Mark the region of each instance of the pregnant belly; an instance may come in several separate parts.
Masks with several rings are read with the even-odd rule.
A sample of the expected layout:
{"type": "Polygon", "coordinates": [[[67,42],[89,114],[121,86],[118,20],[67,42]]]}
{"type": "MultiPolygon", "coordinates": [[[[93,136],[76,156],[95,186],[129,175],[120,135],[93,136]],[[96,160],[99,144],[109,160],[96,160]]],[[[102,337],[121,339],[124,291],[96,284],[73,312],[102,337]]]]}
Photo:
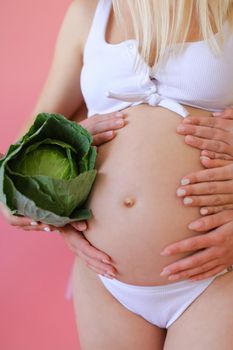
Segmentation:
{"type": "MultiPolygon", "coordinates": [[[[195,208],[187,208],[183,206],[180,199],[176,197],[176,191],[182,177],[190,172],[202,169],[199,159],[200,152],[184,144],[184,138],[176,133],[176,127],[181,121],[181,117],[169,110],[158,107],[151,107],[147,105],[142,105],[125,110],[127,126],[118,130],[115,139],[99,147],[96,166],[98,174],[87,204],[93,213],[93,217],[88,221],[88,228],[85,235],[91,244],[110,255],[118,272],[116,278],[126,283],[141,285],[156,285],[169,283],[165,277],[159,277],[164,266],[184,256],[178,255],[171,257],[163,257],[159,254],[166,245],[195,235],[196,233],[188,229],[188,224],[199,216],[199,210],[195,208]]],[[[199,115],[209,115],[209,112],[198,110],[199,115]]],[[[188,108],[190,114],[197,113],[196,109],[188,108]]]]}

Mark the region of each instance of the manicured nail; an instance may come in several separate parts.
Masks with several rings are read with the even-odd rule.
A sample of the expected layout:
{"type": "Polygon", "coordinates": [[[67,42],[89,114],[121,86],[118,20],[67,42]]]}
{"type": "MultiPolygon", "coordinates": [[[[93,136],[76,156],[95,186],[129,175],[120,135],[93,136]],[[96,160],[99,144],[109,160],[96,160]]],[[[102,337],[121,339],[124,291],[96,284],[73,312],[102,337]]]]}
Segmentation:
{"type": "Polygon", "coordinates": [[[215,117],[217,117],[222,115],[222,112],[215,112],[211,114],[215,117]]]}
{"type": "Polygon", "coordinates": [[[186,195],[186,191],[183,189],[181,189],[179,188],[176,193],[177,193],[177,196],[182,197],[186,195]]]}
{"type": "Polygon", "coordinates": [[[163,250],[160,254],[162,256],[167,256],[171,254],[171,251],[167,249],[163,250]]]}
{"type": "Polygon", "coordinates": [[[160,274],[160,276],[166,276],[170,275],[171,271],[169,269],[165,268],[164,268],[160,274]]]}
{"type": "Polygon", "coordinates": [[[105,273],[104,276],[110,279],[113,279],[113,276],[112,276],[107,273],[105,273]]]}
{"type": "Polygon", "coordinates": [[[179,279],[179,275],[172,275],[168,277],[168,280],[173,281],[178,280],[179,279]]]}
{"type": "Polygon", "coordinates": [[[108,274],[108,275],[114,278],[117,276],[112,272],[110,271],[106,273],[108,274]]]}
{"type": "Polygon", "coordinates": [[[188,179],[182,179],[181,181],[181,185],[184,185],[182,186],[190,184],[190,180],[188,179]]]}
{"type": "Polygon", "coordinates": [[[115,115],[117,117],[123,117],[125,115],[121,112],[116,112],[115,115]]]}
{"type": "Polygon", "coordinates": [[[120,125],[119,126],[124,124],[124,122],[121,118],[121,120],[117,120],[115,121],[116,125],[120,125]]]}
{"type": "Polygon", "coordinates": [[[82,232],[82,230],[86,230],[87,226],[85,223],[83,223],[79,225],[79,228],[82,232]]]}
{"type": "Polygon", "coordinates": [[[206,156],[200,156],[200,160],[210,160],[210,158],[206,156]]]}
{"type": "Polygon", "coordinates": [[[207,215],[208,213],[208,209],[206,208],[201,208],[200,211],[201,215],[207,215]]]}
{"type": "Polygon", "coordinates": [[[201,222],[197,221],[196,222],[190,223],[188,226],[189,229],[193,230],[201,228],[202,226],[201,222]]]}
{"type": "Polygon", "coordinates": [[[188,118],[187,117],[183,119],[183,123],[187,124],[191,124],[193,122],[188,118]]]}
{"type": "Polygon", "coordinates": [[[34,221],[32,221],[31,220],[30,225],[35,226],[39,225],[38,224],[38,222],[34,221]]]}
{"type": "Polygon", "coordinates": [[[108,136],[113,136],[113,131],[107,131],[106,134],[108,136]]]}
{"type": "Polygon", "coordinates": [[[102,262],[108,264],[110,264],[110,260],[104,258],[103,260],[102,258],[102,262]]]}
{"type": "Polygon", "coordinates": [[[187,197],[185,197],[183,201],[184,204],[191,204],[193,201],[191,198],[187,197]]]}
{"type": "Polygon", "coordinates": [[[186,130],[185,126],[181,125],[180,124],[177,128],[177,131],[180,132],[184,132],[186,130]]]}
{"type": "Polygon", "coordinates": [[[47,232],[51,232],[51,229],[48,227],[44,227],[44,231],[47,232]]]}

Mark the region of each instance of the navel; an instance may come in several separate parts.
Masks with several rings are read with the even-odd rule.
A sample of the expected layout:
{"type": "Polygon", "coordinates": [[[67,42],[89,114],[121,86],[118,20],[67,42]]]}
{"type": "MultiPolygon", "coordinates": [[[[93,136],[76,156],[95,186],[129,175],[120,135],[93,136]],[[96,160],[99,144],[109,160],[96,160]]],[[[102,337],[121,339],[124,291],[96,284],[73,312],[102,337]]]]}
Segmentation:
{"type": "Polygon", "coordinates": [[[128,208],[133,207],[136,201],[135,200],[133,197],[126,197],[123,202],[124,206],[128,208]]]}

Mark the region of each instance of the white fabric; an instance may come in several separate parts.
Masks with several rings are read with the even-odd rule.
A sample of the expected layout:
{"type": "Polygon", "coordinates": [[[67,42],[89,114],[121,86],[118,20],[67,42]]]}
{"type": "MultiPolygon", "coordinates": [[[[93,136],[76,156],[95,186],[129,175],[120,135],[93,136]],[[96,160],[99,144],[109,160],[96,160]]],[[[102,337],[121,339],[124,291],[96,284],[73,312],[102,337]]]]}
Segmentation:
{"type": "Polygon", "coordinates": [[[161,328],[167,328],[171,326],[196,298],[200,296],[216,277],[227,272],[227,270],[225,270],[213,277],[198,281],[192,281],[186,280],[166,285],[154,286],[137,286],[124,283],[116,279],[110,279],[100,275],[98,275],[105,287],[117,300],[129,310],[142,317],[149,322],[161,328]]]}
{"type": "MultiPolygon", "coordinates": [[[[191,43],[185,43],[184,49],[181,54],[174,59],[168,59],[164,65],[154,72],[143,61],[140,70],[134,71],[135,57],[139,57],[136,40],[127,40],[115,45],[106,42],[106,29],[112,4],[112,0],[99,0],[84,51],[84,63],[81,75],[81,88],[88,110],[88,116],[113,112],[142,103],[147,103],[153,106],[159,105],[168,108],[185,117],[188,113],[179,103],[213,111],[220,111],[227,107],[233,105],[233,66],[232,62],[233,50],[233,34],[227,22],[223,25],[225,41],[222,56],[218,57],[214,56],[205,40],[191,43]]],[[[218,39],[219,33],[214,37],[218,39]]]]}

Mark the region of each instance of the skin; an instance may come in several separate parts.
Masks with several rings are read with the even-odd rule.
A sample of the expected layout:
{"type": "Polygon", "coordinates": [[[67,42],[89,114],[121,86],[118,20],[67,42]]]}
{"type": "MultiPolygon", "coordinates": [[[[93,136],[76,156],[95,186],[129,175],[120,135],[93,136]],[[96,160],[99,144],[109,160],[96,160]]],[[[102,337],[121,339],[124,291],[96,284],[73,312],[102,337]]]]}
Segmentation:
{"type": "Polygon", "coordinates": [[[165,256],[197,250],[196,254],[165,267],[164,274],[167,275],[169,280],[177,281],[182,278],[189,278],[192,280],[200,280],[213,275],[216,269],[220,268],[224,269],[233,264],[233,172],[233,109],[229,108],[221,113],[214,113],[212,118],[203,118],[199,116],[185,118],[177,130],[178,134],[185,135],[185,141],[188,145],[202,150],[201,155],[201,162],[204,167],[209,169],[186,175],[181,181],[181,185],[185,181],[191,183],[177,188],[177,194],[183,201],[184,205],[191,207],[200,207],[200,214],[204,217],[190,223],[189,227],[193,230],[201,233],[209,231],[207,234],[201,235],[167,246],[161,254],[165,256]],[[192,199],[192,203],[185,204],[188,198],[192,199]]]}
{"type": "MultiPolygon", "coordinates": [[[[233,306],[232,296],[233,288],[232,274],[228,274],[216,279],[206,291],[185,312],[170,328],[166,331],[150,324],[137,315],[130,312],[114,299],[102,285],[95,272],[86,266],[86,261],[93,261],[100,265],[106,255],[93,247],[83,238],[82,234],[69,225],[62,230],[62,235],[66,237],[76,253],[81,259],[77,258],[74,268],[73,280],[74,294],[74,307],[82,350],[94,350],[121,349],[130,350],[143,348],[147,350],[184,350],[188,348],[192,350],[200,350],[208,348],[215,350],[219,349],[230,350],[232,342],[232,318],[229,312],[233,306]],[[208,323],[208,331],[204,330],[208,323]]],[[[77,76],[81,68],[77,66],[88,32],[97,1],[89,0],[77,0],[72,2],[66,15],[63,27],[60,32],[55,55],[47,83],[33,115],[41,109],[61,113],[69,117],[75,116],[82,104],[80,88],[77,76]],[[67,60],[62,59],[65,51],[67,60]]],[[[113,27],[111,39],[115,38],[114,42],[119,42],[119,28],[113,27]]],[[[106,266],[110,269],[111,265],[102,263],[101,267],[106,266]]],[[[106,127],[98,133],[105,133],[106,127]]],[[[80,121],[77,117],[76,121],[80,121]]]]}

